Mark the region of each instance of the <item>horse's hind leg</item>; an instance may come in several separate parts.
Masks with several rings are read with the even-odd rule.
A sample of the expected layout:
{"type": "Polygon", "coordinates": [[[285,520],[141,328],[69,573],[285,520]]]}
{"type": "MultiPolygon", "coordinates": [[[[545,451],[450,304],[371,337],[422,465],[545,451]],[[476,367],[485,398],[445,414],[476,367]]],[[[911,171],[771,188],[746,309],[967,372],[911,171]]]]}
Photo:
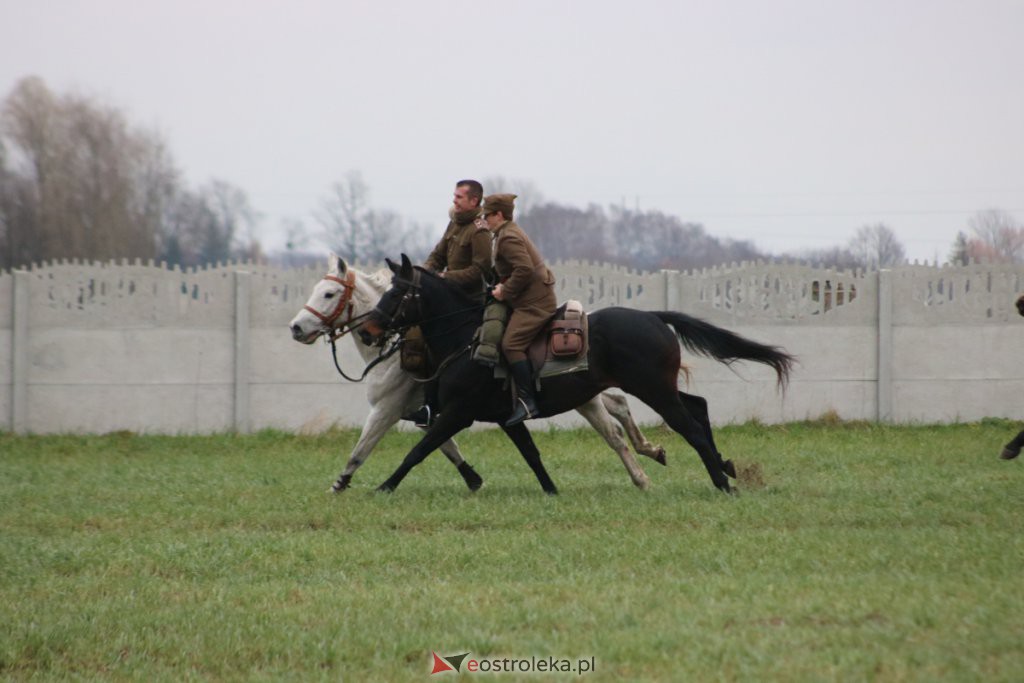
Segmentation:
{"type": "Polygon", "coordinates": [[[599,395],[606,411],[621,424],[634,448],[637,452],[654,460],[663,466],[667,464],[665,450],[662,446],[651,443],[641,431],[634,420],[626,398],[621,394],[605,392],[599,395]]]}
{"type": "Polygon", "coordinates": [[[639,464],[622,437],[621,429],[611,420],[611,416],[602,397],[597,396],[576,409],[605,440],[608,444],[619,456],[627,470],[634,485],[641,489],[646,489],[650,487],[650,480],[639,464]]]}
{"type": "Polygon", "coordinates": [[[541,460],[540,454],[525,424],[520,423],[510,427],[501,427],[507,436],[512,440],[536,476],[544,491],[550,495],[557,494],[557,489],[547,472],[541,460]]]}
{"type": "Polygon", "coordinates": [[[723,471],[729,476],[736,479],[736,472],[735,467],[732,461],[723,459],[715,444],[709,418],[707,401],[703,397],[679,391],[679,396],[685,408],[701,426],[712,449],[718,458],[723,471]]]}
{"type": "Polygon", "coordinates": [[[1001,453],[1001,458],[1007,460],[1016,458],[1020,453],[1023,446],[1024,448],[1024,431],[1021,431],[1018,435],[1005,446],[1001,453]]]}
{"type": "Polygon", "coordinates": [[[686,409],[677,391],[673,389],[655,392],[642,390],[635,394],[659,414],[672,429],[678,433],[698,452],[714,485],[725,493],[731,491],[727,476],[724,471],[721,460],[709,441],[703,427],[686,409]]]}

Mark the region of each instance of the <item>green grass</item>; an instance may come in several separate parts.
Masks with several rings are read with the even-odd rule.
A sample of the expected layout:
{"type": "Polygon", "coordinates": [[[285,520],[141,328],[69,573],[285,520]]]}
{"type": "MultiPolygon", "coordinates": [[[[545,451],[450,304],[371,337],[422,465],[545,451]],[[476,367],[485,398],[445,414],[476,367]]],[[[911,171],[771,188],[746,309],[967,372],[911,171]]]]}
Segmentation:
{"type": "Polygon", "coordinates": [[[546,497],[512,446],[497,432],[466,433],[459,442],[487,483],[472,495],[439,453],[417,468],[393,496],[372,493],[415,440],[412,434],[391,433],[356,477],[353,489],[335,497],[325,493],[357,438],[351,430],[311,438],[271,432],[243,437],[147,437],[119,434],[96,437],[0,437],[0,678],[19,679],[430,680],[431,652],[488,657],[596,658],[596,671],[585,680],[974,681],[1020,680],[1024,667],[1024,461],[1001,462],[996,456],[1020,425],[994,420],[979,424],[900,428],[855,424],[748,425],[717,430],[720,449],[742,467],[760,466],[764,483],[731,498],[714,491],[696,455],[668,431],[647,430],[669,450],[669,468],[641,459],[655,486],[646,493],[633,488],[618,460],[591,431],[540,432],[534,435],[562,495],[546,497]]]}

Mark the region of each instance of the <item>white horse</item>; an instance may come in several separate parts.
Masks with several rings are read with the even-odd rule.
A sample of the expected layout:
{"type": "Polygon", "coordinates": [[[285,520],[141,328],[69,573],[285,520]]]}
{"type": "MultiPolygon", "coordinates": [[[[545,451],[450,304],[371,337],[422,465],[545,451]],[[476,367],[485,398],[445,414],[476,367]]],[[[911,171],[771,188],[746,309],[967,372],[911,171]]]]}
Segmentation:
{"type": "MultiPolygon", "coordinates": [[[[314,288],[306,304],[288,324],[294,340],[310,345],[322,335],[342,334],[357,326],[360,318],[370,312],[389,286],[392,274],[387,268],[368,275],[350,266],[333,252],[328,258],[328,272],[314,288]]],[[[402,369],[397,355],[392,355],[366,374],[367,397],[371,407],[359,439],[343,471],[330,490],[339,492],[349,487],[352,477],[388,429],[423,404],[423,386],[402,369]]],[[[624,395],[604,392],[577,409],[619,456],[636,486],[647,490],[650,480],[623,439],[621,428],[612,421],[613,417],[623,426],[636,451],[666,465],[665,449],[649,442],[640,431],[633,419],[624,395]]],[[[471,490],[477,490],[484,482],[463,457],[453,439],[441,445],[442,452],[457,468],[471,490]]],[[[378,357],[380,350],[363,343],[356,333],[352,338],[364,362],[370,363],[378,357]]]]}

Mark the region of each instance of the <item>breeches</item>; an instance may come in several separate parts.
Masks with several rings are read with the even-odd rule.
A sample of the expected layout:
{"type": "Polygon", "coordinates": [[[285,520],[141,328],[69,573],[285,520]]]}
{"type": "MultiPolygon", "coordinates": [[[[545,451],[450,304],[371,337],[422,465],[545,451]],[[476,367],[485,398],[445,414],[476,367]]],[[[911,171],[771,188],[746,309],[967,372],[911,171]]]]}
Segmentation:
{"type": "Polygon", "coordinates": [[[534,338],[546,325],[556,310],[556,306],[553,296],[543,298],[537,301],[522,305],[513,310],[508,325],[501,343],[501,349],[510,362],[525,359],[527,349],[534,338]]]}

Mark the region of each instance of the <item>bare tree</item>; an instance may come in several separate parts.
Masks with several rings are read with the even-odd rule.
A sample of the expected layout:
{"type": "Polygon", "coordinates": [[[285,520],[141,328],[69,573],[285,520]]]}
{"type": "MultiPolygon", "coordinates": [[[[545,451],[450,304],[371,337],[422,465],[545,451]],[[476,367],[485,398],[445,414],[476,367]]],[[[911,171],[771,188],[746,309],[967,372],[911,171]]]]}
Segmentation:
{"type": "Polygon", "coordinates": [[[259,248],[255,233],[260,216],[250,203],[247,194],[240,188],[220,179],[214,179],[200,190],[200,194],[210,208],[215,220],[211,228],[210,242],[211,248],[217,250],[219,260],[221,252],[225,258],[244,255],[251,256],[254,251],[258,254],[259,248]]]}
{"type": "Polygon", "coordinates": [[[594,204],[583,210],[550,202],[533,206],[522,218],[523,224],[545,257],[551,259],[581,259],[611,262],[647,270],[662,268],[691,268],[766,257],[751,242],[719,239],[707,234],[702,225],[683,221],[677,217],[654,210],[648,211],[631,210],[612,205],[607,211],[594,204]]]}
{"type": "Polygon", "coordinates": [[[862,268],[876,268],[887,267],[900,264],[906,261],[905,249],[891,229],[882,223],[872,224],[860,227],[849,243],[848,248],[862,268]]]}
{"type": "Polygon", "coordinates": [[[165,214],[161,229],[161,258],[172,264],[190,266],[227,261],[232,258],[258,259],[262,253],[253,231],[260,215],[252,208],[245,191],[223,180],[214,179],[196,191],[178,190],[165,214]]]}
{"type": "Polygon", "coordinates": [[[6,253],[22,262],[69,256],[96,259],[123,257],[154,257],[160,218],[176,173],[160,138],[154,133],[130,127],[120,111],[77,95],[57,96],[39,78],[29,77],[19,82],[5,100],[0,121],[0,132],[8,151],[3,155],[0,198],[6,205],[0,211],[5,217],[6,253]]]}
{"type": "Polygon", "coordinates": [[[369,203],[370,193],[369,188],[358,171],[350,171],[343,180],[333,184],[330,195],[322,201],[320,209],[313,217],[325,228],[322,237],[332,249],[345,258],[354,261],[380,262],[386,257],[397,258],[400,253],[406,253],[415,259],[421,257],[425,251],[423,231],[418,226],[412,225],[407,227],[401,217],[393,211],[373,209],[369,203]]]}
{"type": "Polygon", "coordinates": [[[967,241],[966,250],[969,257],[976,259],[986,259],[999,262],[1024,263],[1024,226],[1005,210],[989,209],[975,214],[969,219],[968,224],[975,237],[967,241]]]}
{"type": "Polygon", "coordinates": [[[839,269],[847,269],[852,270],[862,267],[862,261],[847,248],[836,246],[827,248],[807,250],[795,253],[795,258],[805,261],[817,266],[839,269]]]}
{"type": "Polygon", "coordinates": [[[542,193],[532,181],[519,178],[510,178],[500,175],[493,175],[485,178],[482,182],[485,194],[509,193],[516,194],[515,211],[515,216],[523,216],[531,211],[534,207],[545,203],[546,201],[542,193]]]}
{"type": "Polygon", "coordinates": [[[331,194],[322,201],[320,210],[314,217],[324,228],[323,238],[337,253],[350,260],[358,260],[362,250],[362,222],[369,209],[367,205],[369,190],[359,171],[350,171],[343,181],[335,182],[331,187],[331,194]]]}

